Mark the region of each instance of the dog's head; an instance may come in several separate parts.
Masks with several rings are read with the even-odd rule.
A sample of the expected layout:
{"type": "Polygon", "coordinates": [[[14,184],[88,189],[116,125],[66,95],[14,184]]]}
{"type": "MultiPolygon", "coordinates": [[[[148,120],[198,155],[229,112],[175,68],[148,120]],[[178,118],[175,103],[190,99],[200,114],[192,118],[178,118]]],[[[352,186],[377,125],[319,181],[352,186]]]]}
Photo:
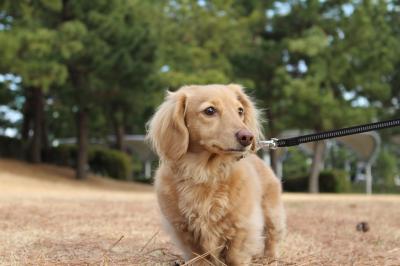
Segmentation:
{"type": "Polygon", "coordinates": [[[238,84],[225,85],[185,86],[174,92],[170,92],[149,123],[148,137],[152,143],[156,151],[163,160],[176,160],[189,152],[193,153],[206,151],[213,154],[219,154],[239,156],[250,151],[255,151],[258,141],[262,136],[261,130],[258,118],[258,112],[253,103],[238,84]]]}

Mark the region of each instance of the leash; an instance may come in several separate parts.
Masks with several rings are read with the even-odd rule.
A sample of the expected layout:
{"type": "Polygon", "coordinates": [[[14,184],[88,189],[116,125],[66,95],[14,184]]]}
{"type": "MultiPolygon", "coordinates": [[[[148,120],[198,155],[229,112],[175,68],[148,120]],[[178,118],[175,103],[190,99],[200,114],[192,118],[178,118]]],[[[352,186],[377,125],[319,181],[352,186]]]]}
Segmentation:
{"type": "Polygon", "coordinates": [[[400,118],[391,120],[373,123],[356,126],[334,130],[317,133],[311,134],[295,137],[283,139],[272,138],[272,139],[259,142],[260,147],[263,148],[276,149],[279,147],[284,147],[295,146],[304,143],[312,142],[344,136],[357,134],[370,131],[388,128],[400,126],[400,118]]]}

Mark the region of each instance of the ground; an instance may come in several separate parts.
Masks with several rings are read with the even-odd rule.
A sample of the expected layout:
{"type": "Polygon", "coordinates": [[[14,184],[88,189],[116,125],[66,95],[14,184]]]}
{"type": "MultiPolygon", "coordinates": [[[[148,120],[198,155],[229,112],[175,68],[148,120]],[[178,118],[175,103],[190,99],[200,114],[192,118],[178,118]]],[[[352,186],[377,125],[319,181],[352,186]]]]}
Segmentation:
{"type": "MultiPolygon", "coordinates": [[[[73,170],[44,165],[35,166],[9,160],[0,160],[0,265],[172,265],[181,259],[179,252],[170,242],[169,238],[160,228],[157,204],[151,186],[121,182],[92,176],[86,181],[77,181],[73,179],[73,170]]],[[[277,265],[400,265],[400,196],[326,195],[284,194],[288,219],[288,233],[280,248],[281,252],[277,265]],[[361,222],[367,222],[370,230],[366,232],[356,231],[356,225],[361,222]]],[[[253,265],[266,265],[267,261],[262,258],[256,258],[253,265]]]]}

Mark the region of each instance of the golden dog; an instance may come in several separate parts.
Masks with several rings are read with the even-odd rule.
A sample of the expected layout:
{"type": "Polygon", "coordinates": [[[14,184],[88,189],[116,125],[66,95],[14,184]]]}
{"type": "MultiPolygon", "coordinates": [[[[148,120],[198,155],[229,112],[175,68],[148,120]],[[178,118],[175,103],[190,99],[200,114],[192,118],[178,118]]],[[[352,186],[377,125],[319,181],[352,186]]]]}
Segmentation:
{"type": "Polygon", "coordinates": [[[276,255],[276,245],[285,229],[285,215],[281,199],[281,184],[272,172],[255,153],[258,141],[262,136],[256,108],[250,99],[239,85],[228,85],[185,86],[174,92],[170,92],[149,123],[148,137],[160,158],[160,164],[155,177],[155,184],[158,200],[165,226],[187,261],[199,255],[207,253],[203,260],[197,260],[196,264],[208,264],[246,265],[250,263],[252,256],[264,254],[273,259],[276,255]]]}

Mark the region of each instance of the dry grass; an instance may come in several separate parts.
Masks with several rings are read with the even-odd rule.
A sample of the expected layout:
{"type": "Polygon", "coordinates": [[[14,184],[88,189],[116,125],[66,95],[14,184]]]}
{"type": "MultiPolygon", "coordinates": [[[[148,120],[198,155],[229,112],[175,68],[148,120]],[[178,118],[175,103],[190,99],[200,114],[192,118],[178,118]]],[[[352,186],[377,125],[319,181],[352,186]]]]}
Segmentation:
{"type": "MultiPolygon", "coordinates": [[[[171,265],[176,261],[181,260],[179,253],[160,229],[157,205],[151,187],[145,185],[126,183],[95,177],[83,182],[75,181],[71,170],[50,166],[34,166],[7,160],[0,160],[0,265],[171,265]]],[[[322,195],[312,196],[301,194],[287,194],[285,198],[288,217],[288,234],[281,246],[281,255],[276,265],[400,265],[400,196],[375,196],[369,197],[353,195],[344,196],[332,195],[322,195]],[[364,233],[356,230],[356,224],[364,220],[369,223],[370,231],[364,233]]],[[[267,261],[262,258],[256,258],[253,265],[266,265],[267,261]]]]}

